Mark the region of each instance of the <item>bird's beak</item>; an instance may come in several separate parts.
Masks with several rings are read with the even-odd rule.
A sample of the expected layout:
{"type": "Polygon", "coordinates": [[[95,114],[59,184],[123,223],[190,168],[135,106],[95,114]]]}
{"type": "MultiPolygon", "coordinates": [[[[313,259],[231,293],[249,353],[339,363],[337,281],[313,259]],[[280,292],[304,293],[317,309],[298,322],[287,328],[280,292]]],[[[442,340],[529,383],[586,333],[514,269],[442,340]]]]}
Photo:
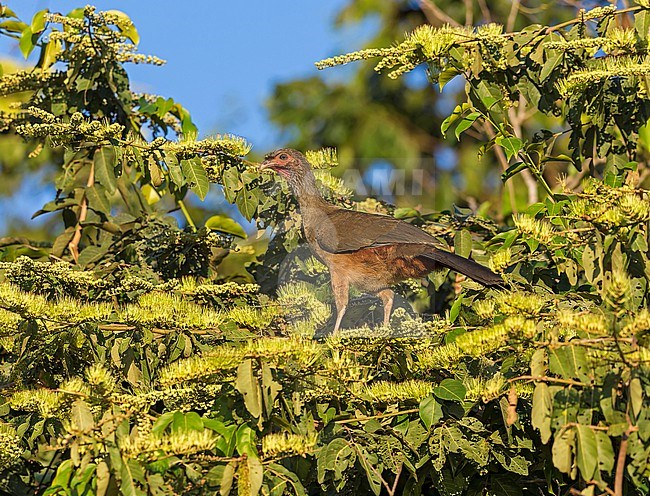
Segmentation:
{"type": "Polygon", "coordinates": [[[269,170],[273,170],[274,162],[273,162],[269,160],[266,160],[258,164],[258,169],[262,171],[269,170]]]}

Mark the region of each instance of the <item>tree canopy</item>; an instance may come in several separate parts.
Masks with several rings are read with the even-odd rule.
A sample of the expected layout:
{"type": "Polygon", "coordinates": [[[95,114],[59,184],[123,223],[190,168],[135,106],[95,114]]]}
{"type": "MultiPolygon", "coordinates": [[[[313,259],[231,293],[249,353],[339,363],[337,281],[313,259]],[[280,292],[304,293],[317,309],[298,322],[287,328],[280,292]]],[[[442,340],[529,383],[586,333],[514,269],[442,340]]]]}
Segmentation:
{"type": "Polygon", "coordinates": [[[127,15],[119,11],[100,12],[89,6],[64,14],[40,11],[26,24],[5,5],[0,8],[0,34],[15,38],[23,54],[39,51],[36,67],[8,71],[0,76],[3,140],[18,143],[16,162],[55,169],[56,196],[37,213],[55,216],[56,235],[43,243],[21,236],[2,239],[0,258],[0,490],[8,494],[60,495],[287,494],[433,494],[437,495],[648,494],[650,467],[650,313],[648,309],[650,200],[646,189],[650,4],[640,0],[632,7],[603,6],[590,10],[499,3],[490,11],[484,2],[350,2],[340,21],[379,14],[382,27],[370,47],[317,62],[322,69],[353,62],[362,64],[348,82],[301,81],[278,87],[271,112],[302,147],[338,146],[308,152],[324,195],[335,204],[404,218],[438,237],[457,253],[488,265],[506,280],[506,289],[488,289],[444,271],[397,288],[422,314],[407,305],[395,311],[389,327],[375,326],[372,302],[361,299],[340,333],[331,337],[332,315],[327,269],[301,246],[300,216],[286,186],[254,167],[248,142],[227,133],[199,141],[187,109],[170,98],[133,92],[126,68],[129,63],[163,63],[137,51],[138,33],[127,15]],[[500,204],[431,212],[432,205],[390,204],[373,198],[361,199],[331,172],[334,165],[359,166],[354,158],[400,157],[393,167],[418,167],[439,146],[454,147],[465,171],[493,171],[503,183],[500,204]],[[221,214],[197,223],[185,201],[190,191],[202,198],[214,186],[261,230],[275,230],[270,240],[251,242],[240,224],[221,214]],[[465,87],[445,116],[435,92],[407,78],[420,65],[426,66],[433,90],[464,79],[465,87]],[[173,214],[182,213],[188,226],[180,230],[173,214]]]}

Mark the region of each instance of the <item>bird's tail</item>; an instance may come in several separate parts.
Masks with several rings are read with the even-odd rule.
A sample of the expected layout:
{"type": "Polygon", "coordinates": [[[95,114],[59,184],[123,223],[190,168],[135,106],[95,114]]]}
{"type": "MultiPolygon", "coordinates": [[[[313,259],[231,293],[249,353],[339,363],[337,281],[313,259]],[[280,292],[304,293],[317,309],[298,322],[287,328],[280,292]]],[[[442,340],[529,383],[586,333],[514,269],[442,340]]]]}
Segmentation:
{"type": "Polygon", "coordinates": [[[441,265],[461,273],[474,280],[486,286],[500,286],[504,284],[503,279],[486,267],[474,261],[446,251],[438,250],[433,251],[422,256],[434,261],[437,265],[441,265]]]}

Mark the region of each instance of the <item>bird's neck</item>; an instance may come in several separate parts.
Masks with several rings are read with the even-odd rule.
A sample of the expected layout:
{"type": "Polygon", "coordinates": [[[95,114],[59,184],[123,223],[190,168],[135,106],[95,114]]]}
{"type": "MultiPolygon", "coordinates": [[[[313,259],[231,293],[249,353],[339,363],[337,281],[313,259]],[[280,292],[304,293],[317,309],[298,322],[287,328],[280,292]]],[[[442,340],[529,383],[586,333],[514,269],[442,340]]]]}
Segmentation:
{"type": "Polygon", "coordinates": [[[306,173],[292,181],[291,186],[299,204],[300,209],[304,210],[312,208],[316,208],[330,205],[325,201],[317,187],[315,178],[311,170],[307,170],[306,173]]]}

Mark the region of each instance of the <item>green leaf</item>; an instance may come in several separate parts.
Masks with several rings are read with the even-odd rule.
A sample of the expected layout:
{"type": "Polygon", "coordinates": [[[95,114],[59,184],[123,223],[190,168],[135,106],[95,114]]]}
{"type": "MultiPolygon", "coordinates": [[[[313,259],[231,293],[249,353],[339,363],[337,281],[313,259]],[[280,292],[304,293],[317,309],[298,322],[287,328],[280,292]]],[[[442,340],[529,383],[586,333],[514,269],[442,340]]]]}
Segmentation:
{"type": "Polygon", "coordinates": [[[194,431],[204,431],[204,426],[201,417],[195,412],[189,412],[185,413],[180,411],[176,411],[173,416],[173,420],[171,424],[171,429],[173,433],[180,433],[194,431]]]}
{"type": "Polygon", "coordinates": [[[371,491],[377,496],[379,496],[382,487],[380,475],[375,467],[378,463],[378,459],[376,455],[368,452],[365,448],[361,447],[359,450],[359,461],[365,472],[371,491]]]}
{"type": "Polygon", "coordinates": [[[253,190],[248,190],[244,188],[237,193],[235,201],[240,211],[244,216],[247,220],[251,220],[256,213],[259,202],[259,193],[257,189],[253,190]]]}
{"type": "Polygon", "coordinates": [[[151,181],[151,184],[155,187],[159,187],[162,183],[162,176],[161,172],[160,167],[153,155],[149,155],[147,162],[148,169],[151,181]]]}
{"type": "Polygon", "coordinates": [[[118,17],[117,26],[121,33],[134,43],[132,44],[138,45],[140,40],[139,35],[136,29],[129,16],[123,12],[118,10],[109,10],[105,12],[111,14],[112,14],[118,17]]]}
{"type": "Polygon", "coordinates": [[[522,496],[523,492],[521,487],[511,476],[501,475],[496,475],[490,478],[490,487],[491,489],[488,494],[492,496],[522,496]]]}
{"type": "Polygon", "coordinates": [[[408,207],[399,207],[401,208],[396,208],[394,212],[393,211],[393,216],[398,219],[412,218],[416,218],[420,216],[420,213],[416,209],[408,207]]]}
{"type": "Polygon", "coordinates": [[[445,85],[461,73],[459,70],[454,67],[448,67],[442,71],[438,76],[437,81],[438,79],[439,87],[440,91],[442,91],[445,85]]]}
{"type": "Polygon", "coordinates": [[[235,387],[242,395],[244,399],[244,404],[251,415],[256,418],[260,418],[262,411],[262,405],[260,393],[260,385],[253,368],[251,359],[247,359],[238,366],[237,371],[237,377],[235,383],[235,387]]]}
{"type": "Polygon", "coordinates": [[[16,33],[21,33],[29,26],[23,22],[15,20],[6,20],[0,23],[0,28],[1,28],[9,32],[16,33]]]}
{"type": "Polygon", "coordinates": [[[588,245],[584,248],[581,260],[585,275],[586,279],[592,284],[595,282],[594,277],[596,269],[595,260],[596,262],[596,256],[594,251],[592,247],[588,245]]]}
{"type": "Polygon", "coordinates": [[[546,444],[552,436],[551,425],[553,401],[551,393],[547,384],[545,383],[538,383],[535,387],[533,395],[533,402],[531,416],[531,422],[533,427],[540,430],[541,441],[546,444]]]}
{"type": "Polygon", "coordinates": [[[230,234],[245,239],[247,238],[247,234],[241,225],[231,218],[224,215],[214,215],[205,222],[205,227],[218,231],[230,234]]]}
{"type": "Polygon", "coordinates": [[[257,496],[262,488],[264,471],[263,466],[261,462],[257,456],[249,456],[246,460],[248,467],[248,481],[250,485],[248,494],[251,496],[257,496]]]}
{"type": "Polygon", "coordinates": [[[340,479],[347,468],[353,466],[356,459],[355,452],[348,442],[344,439],[340,438],[336,438],[329,443],[322,456],[322,467],[320,467],[321,459],[319,459],[319,474],[318,479],[321,484],[324,480],[324,470],[329,470],[334,471],[335,478],[340,479]]]}
{"type": "Polygon", "coordinates": [[[499,145],[503,148],[506,154],[507,159],[509,160],[520,152],[523,146],[523,143],[521,139],[514,137],[508,137],[498,136],[495,141],[499,145]]]}
{"type": "Polygon", "coordinates": [[[439,421],[443,416],[441,405],[437,402],[433,396],[429,396],[422,399],[419,405],[419,415],[427,430],[431,429],[431,427],[439,421]]]}
{"type": "Polygon", "coordinates": [[[105,496],[108,490],[110,482],[110,471],[108,466],[105,461],[101,460],[97,465],[95,472],[96,488],[96,496],[105,496]]]}
{"type": "Polygon", "coordinates": [[[121,482],[120,487],[120,492],[125,496],[140,496],[141,492],[136,487],[135,482],[144,482],[144,474],[141,464],[135,459],[127,459],[122,463],[120,473],[121,482]]]}
{"type": "Polygon", "coordinates": [[[179,165],[178,160],[174,152],[165,152],[164,155],[165,159],[165,163],[167,167],[168,173],[171,180],[174,184],[180,188],[185,184],[185,180],[182,169],[179,165]]]}
{"type": "Polygon", "coordinates": [[[544,64],[540,73],[539,79],[540,83],[545,82],[556,67],[561,63],[564,54],[558,54],[548,58],[544,64]]]}
{"type": "Polygon", "coordinates": [[[464,104],[457,105],[451,115],[446,118],[443,122],[441,126],[441,132],[444,138],[446,134],[450,126],[454,124],[464,113],[464,112],[470,108],[470,105],[467,103],[462,103],[464,104]]]}
{"type": "Polygon", "coordinates": [[[62,462],[59,466],[53,479],[50,484],[53,488],[56,487],[60,487],[65,488],[69,487],[69,483],[72,472],[73,467],[72,460],[69,459],[62,462]]]}
{"type": "Polygon", "coordinates": [[[576,439],[576,449],[577,447],[576,459],[578,467],[584,480],[592,480],[596,472],[598,465],[598,452],[596,436],[593,429],[590,426],[578,424],[575,429],[577,434],[576,439]]]}
{"type": "Polygon", "coordinates": [[[111,212],[111,203],[108,199],[105,193],[103,186],[100,184],[95,184],[84,190],[88,200],[88,204],[91,209],[109,216],[111,212]]]}
{"type": "Polygon", "coordinates": [[[288,469],[279,463],[272,463],[268,465],[272,471],[281,473],[287,481],[291,485],[296,496],[306,496],[306,492],[304,487],[298,475],[288,469]]]}
{"type": "Polygon", "coordinates": [[[527,168],[526,163],[519,161],[509,166],[506,170],[501,176],[502,181],[504,182],[523,170],[527,168]]]}
{"type": "Polygon", "coordinates": [[[148,205],[153,205],[160,201],[161,197],[154,187],[149,184],[144,184],[141,188],[141,193],[148,205]]]}
{"type": "Polygon", "coordinates": [[[589,364],[584,346],[570,345],[556,348],[549,348],[549,368],[552,373],[556,374],[565,379],[578,379],[587,383],[591,381],[589,364]]]}
{"type": "Polygon", "coordinates": [[[96,180],[106,189],[108,193],[112,195],[116,191],[117,181],[115,174],[116,158],[116,153],[114,147],[111,145],[105,145],[98,149],[93,156],[94,172],[96,180]]]}
{"type": "Polygon", "coordinates": [[[453,323],[455,322],[460,312],[463,300],[463,293],[461,293],[456,299],[452,305],[451,310],[450,308],[449,320],[452,324],[453,323]]]}
{"type": "Polygon", "coordinates": [[[85,267],[92,263],[94,263],[101,259],[107,252],[108,247],[104,245],[102,246],[91,245],[86,247],[81,251],[79,256],[78,263],[80,266],[85,267]]]}
{"type": "Polygon", "coordinates": [[[481,115],[479,112],[472,112],[464,117],[458,125],[455,130],[455,135],[458,141],[460,139],[460,135],[465,131],[471,127],[474,123],[481,115]]]}
{"type": "Polygon", "coordinates": [[[209,485],[218,487],[220,496],[226,496],[230,493],[233,483],[235,472],[235,462],[230,462],[225,465],[217,465],[211,468],[206,475],[206,479],[209,485]]]}
{"type": "Polygon", "coordinates": [[[598,452],[598,467],[599,471],[604,472],[608,475],[610,474],[614,467],[615,458],[611,439],[607,433],[602,431],[595,432],[598,452]]]}
{"type": "Polygon", "coordinates": [[[166,429],[172,422],[174,418],[175,412],[165,412],[157,418],[153,425],[151,433],[155,436],[161,436],[166,429]]]}
{"type": "Polygon", "coordinates": [[[438,399],[462,402],[465,398],[467,391],[462,382],[454,379],[444,379],[439,385],[433,389],[433,393],[438,399]]]}
{"type": "Polygon", "coordinates": [[[643,407],[643,388],[640,380],[637,376],[630,381],[628,390],[629,398],[630,403],[632,408],[632,413],[635,419],[639,418],[641,414],[643,407]]]}
{"type": "Polygon", "coordinates": [[[26,27],[22,32],[19,42],[19,47],[25,59],[27,59],[35,47],[34,35],[30,27],[26,27]]]}
{"type": "Polygon", "coordinates": [[[71,419],[75,428],[82,431],[90,431],[95,425],[94,419],[89,405],[83,400],[79,399],[74,401],[71,408],[71,419]]]}
{"type": "Polygon", "coordinates": [[[531,374],[535,377],[540,377],[545,376],[548,369],[548,362],[546,350],[547,349],[541,348],[535,351],[532,356],[530,362],[531,374]]]}
{"type": "Polygon", "coordinates": [[[32,33],[37,34],[44,30],[46,22],[46,18],[49,11],[49,9],[45,9],[35,13],[32,19],[30,28],[31,28],[32,33]]]}
{"type": "Polygon", "coordinates": [[[256,437],[255,433],[248,425],[242,424],[237,430],[235,435],[237,451],[242,455],[246,454],[250,457],[257,457],[258,455],[256,444],[256,437]]]}
{"type": "Polygon", "coordinates": [[[644,9],[638,12],[634,15],[634,26],[638,36],[642,40],[646,40],[648,37],[648,32],[650,29],[650,12],[644,9]]]}
{"type": "Polygon", "coordinates": [[[194,157],[194,158],[181,161],[181,168],[191,190],[195,192],[200,199],[204,200],[209,190],[209,182],[204,168],[199,157],[194,157]]]}
{"type": "Polygon", "coordinates": [[[552,457],[554,466],[560,471],[568,474],[571,473],[573,462],[573,446],[575,438],[574,431],[573,429],[567,429],[560,435],[555,435],[552,448],[552,457]]]}
{"type": "Polygon", "coordinates": [[[472,236],[470,232],[466,229],[462,229],[459,231],[457,231],[454,237],[454,252],[458,255],[465,258],[469,257],[472,251],[472,236]]]}
{"type": "Polygon", "coordinates": [[[42,49],[42,57],[40,65],[43,71],[47,69],[56,62],[57,56],[61,53],[62,49],[62,42],[59,40],[50,40],[42,49]]]}

